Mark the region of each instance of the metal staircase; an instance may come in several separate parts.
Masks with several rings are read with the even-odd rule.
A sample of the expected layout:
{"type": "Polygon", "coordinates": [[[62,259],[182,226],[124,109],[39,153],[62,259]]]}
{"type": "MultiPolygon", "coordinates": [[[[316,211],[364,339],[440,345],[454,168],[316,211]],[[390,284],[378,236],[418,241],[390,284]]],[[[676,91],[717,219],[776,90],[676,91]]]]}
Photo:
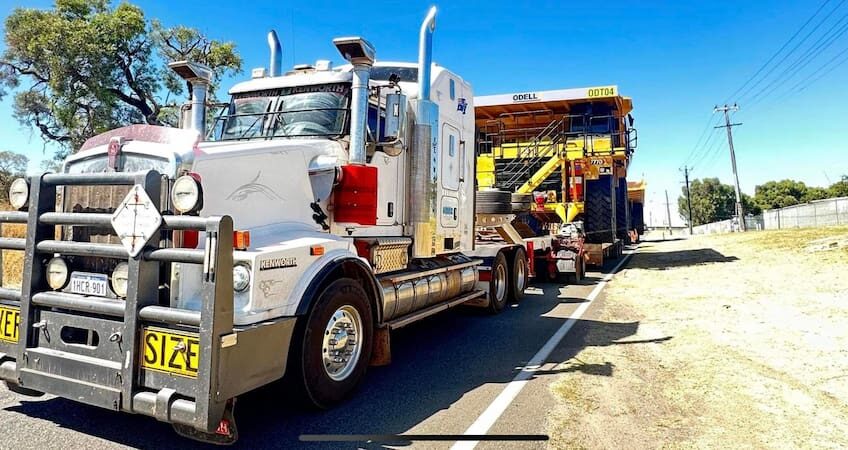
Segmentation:
{"type": "Polygon", "coordinates": [[[543,183],[554,170],[548,170],[546,176],[537,176],[539,170],[551,166],[558,167],[552,161],[560,159],[560,143],[564,149],[567,138],[566,128],[568,124],[566,119],[562,119],[551,122],[543,129],[526,145],[517,149],[516,157],[500,164],[496,158],[496,172],[498,176],[497,184],[501,189],[515,191],[527,184],[530,178],[536,181],[533,187],[522,189],[528,193],[543,183]]]}

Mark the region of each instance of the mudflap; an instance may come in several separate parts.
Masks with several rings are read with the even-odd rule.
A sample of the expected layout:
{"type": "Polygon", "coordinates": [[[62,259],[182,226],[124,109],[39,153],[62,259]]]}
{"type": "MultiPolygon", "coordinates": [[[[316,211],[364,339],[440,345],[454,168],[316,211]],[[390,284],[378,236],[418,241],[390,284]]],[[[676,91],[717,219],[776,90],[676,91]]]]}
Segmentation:
{"type": "Polygon", "coordinates": [[[202,431],[190,426],[181,424],[173,424],[174,431],[179,435],[186,438],[209,444],[218,445],[233,445],[238,439],[238,431],[234,415],[234,410],[235,398],[228,401],[222,418],[215,432],[211,433],[202,431]]]}

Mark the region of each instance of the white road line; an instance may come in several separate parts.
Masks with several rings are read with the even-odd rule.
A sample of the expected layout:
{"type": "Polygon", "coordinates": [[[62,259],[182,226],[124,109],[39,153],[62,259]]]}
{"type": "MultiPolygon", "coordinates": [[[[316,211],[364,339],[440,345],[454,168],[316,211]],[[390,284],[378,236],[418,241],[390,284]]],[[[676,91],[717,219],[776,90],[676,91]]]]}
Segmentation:
{"type": "MultiPolygon", "coordinates": [[[[611,272],[607,273],[586,298],[587,301],[581,304],[537,352],[521,370],[468,429],[463,434],[468,435],[485,435],[505,411],[520,392],[532,376],[540,367],[574,325],[582,316],[602,290],[607,283],[630,258],[633,252],[628,252],[624,258],[613,268],[611,272]]],[[[451,450],[470,450],[475,448],[479,441],[460,441],[451,446],[451,450]]]]}

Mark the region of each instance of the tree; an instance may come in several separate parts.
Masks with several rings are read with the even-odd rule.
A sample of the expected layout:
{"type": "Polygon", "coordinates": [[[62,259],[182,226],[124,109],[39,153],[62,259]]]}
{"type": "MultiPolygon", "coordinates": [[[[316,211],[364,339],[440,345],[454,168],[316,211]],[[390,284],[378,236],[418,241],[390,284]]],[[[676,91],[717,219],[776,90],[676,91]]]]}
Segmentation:
{"type": "Polygon", "coordinates": [[[20,154],[9,151],[0,151],[0,198],[4,201],[8,201],[8,193],[11,182],[15,179],[24,176],[26,172],[29,160],[25,155],[20,154]]]}
{"type": "MultiPolygon", "coordinates": [[[[694,179],[690,184],[690,190],[692,209],[692,222],[693,226],[729,219],[734,215],[735,207],[735,195],[733,186],[721,184],[718,178],[694,179]]],[[[678,199],[678,211],[684,217],[689,218],[684,186],[682,195],[678,199]]]]}
{"type": "Polygon", "coordinates": [[[828,188],[828,197],[848,197],[848,175],[843,175],[840,181],[833,184],[828,188]]]}
{"type": "MultiPolygon", "coordinates": [[[[802,182],[787,179],[780,181],[770,181],[755,187],[755,195],[754,199],[757,205],[763,209],[772,209],[781,208],[794,205],[802,202],[806,202],[810,194],[810,189],[802,182]]],[[[813,192],[813,197],[817,194],[813,192]]]]}
{"type": "Polygon", "coordinates": [[[14,90],[14,117],[23,124],[34,126],[44,139],[62,144],[58,157],[79,146],[88,138],[109,129],[133,123],[169,124],[176,115],[167,113],[165,104],[171,95],[178,95],[183,92],[165,66],[166,59],[176,56],[196,58],[201,62],[210,65],[217,77],[241,70],[241,58],[236,54],[234,44],[211,40],[195,29],[182,26],[167,29],[157,22],[149,22],[140,7],[124,2],[112,8],[109,0],[56,0],[53,9],[15,8],[5,21],[6,49],[0,57],[0,97],[14,90]]]}

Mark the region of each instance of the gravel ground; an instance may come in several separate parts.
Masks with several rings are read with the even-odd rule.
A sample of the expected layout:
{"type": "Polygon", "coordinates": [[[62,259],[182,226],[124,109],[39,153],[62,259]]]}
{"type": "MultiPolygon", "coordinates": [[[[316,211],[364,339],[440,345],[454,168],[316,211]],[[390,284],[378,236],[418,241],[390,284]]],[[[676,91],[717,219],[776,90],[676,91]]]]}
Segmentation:
{"type": "MultiPolygon", "coordinates": [[[[691,239],[644,243],[625,270],[609,285],[600,323],[635,323],[635,334],[603,347],[587,347],[563,365],[590,365],[609,368],[597,374],[568,370],[550,387],[560,404],[549,415],[551,443],[554,448],[651,448],[662,447],[821,448],[848,448],[848,304],[848,248],[811,252],[810,244],[822,239],[837,242],[848,236],[848,227],[695,237],[691,239]]],[[[602,324],[588,331],[590,338],[603,340],[608,330],[602,324]]]]}

